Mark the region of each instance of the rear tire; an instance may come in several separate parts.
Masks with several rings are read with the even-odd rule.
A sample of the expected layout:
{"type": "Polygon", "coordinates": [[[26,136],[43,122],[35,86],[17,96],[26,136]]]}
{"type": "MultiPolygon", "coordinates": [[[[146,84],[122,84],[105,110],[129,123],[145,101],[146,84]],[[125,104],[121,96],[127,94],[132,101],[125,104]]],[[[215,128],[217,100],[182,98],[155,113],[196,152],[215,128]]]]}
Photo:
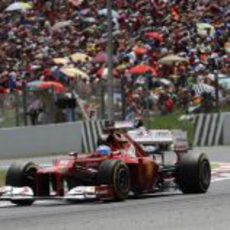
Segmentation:
{"type": "Polygon", "coordinates": [[[181,160],[178,164],[176,171],[176,181],[181,191],[186,194],[197,193],[206,193],[209,187],[211,180],[211,169],[209,160],[206,154],[202,153],[200,154],[186,154],[182,156],[181,160]]]}
{"type": "Polygon", "coordinates": [[[123,162],[119,160],[105,160],[99,165],[98,172],[98,184],[101,185],[101,184],[113,186],[112,187],[115,193],[115,200],[122,201],[120,200],[125,200],[128,196],[130,189],[130,175],[128,166],[123,162]]]}
{"type": "MultiPolygon", "coordinates": [[[[6,185],[12,186],[15,187],[20,187],[27,186],[31,188],[35,194],[36,187],[36,183],[35,178],[38,166],[32,162],[27,162],[29,163],[13,163],[9,168],[6,175],[6,185]]],[[[29,199],[23,200],[24,199],[20,200],[12,200],[12,203],[19,205],[24,205],[24,206],[33,204],[34,200],[35,199],[29,199]]]]}

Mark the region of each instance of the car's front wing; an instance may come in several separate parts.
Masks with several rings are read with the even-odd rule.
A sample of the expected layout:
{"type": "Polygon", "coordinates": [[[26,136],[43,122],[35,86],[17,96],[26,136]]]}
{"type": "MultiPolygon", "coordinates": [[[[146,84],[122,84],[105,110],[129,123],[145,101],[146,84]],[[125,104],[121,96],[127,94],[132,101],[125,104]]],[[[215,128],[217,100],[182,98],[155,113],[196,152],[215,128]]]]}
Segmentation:
{"type": "Polygon", "coordinates": [[[6,200],[10,201],[25,200],[31,199],[32,200],[55,199],[59,199],[72,201],[93,200],[104,200],[111,199],[114,197],[114,193],[113,189],[109,186],[105,185],[101,185],[99,186],[79,186],[75,187],[68,191],[66,191],[64,196],[59,196],[55,195],[55,193],[50,194],[50,196],[42,197],[35,196],[31,188],[29,187],[21,187],[5,186],[0,188],[0,200],[6,200]]]}
{"type": "Polygon", "coordinates": [[[0,187],[0,200],[25,200],[32,199],[34,198],[34,194],[31,188],[29,187],[19,187],[7,186],[3,186],[5,187],[0,187]]]}

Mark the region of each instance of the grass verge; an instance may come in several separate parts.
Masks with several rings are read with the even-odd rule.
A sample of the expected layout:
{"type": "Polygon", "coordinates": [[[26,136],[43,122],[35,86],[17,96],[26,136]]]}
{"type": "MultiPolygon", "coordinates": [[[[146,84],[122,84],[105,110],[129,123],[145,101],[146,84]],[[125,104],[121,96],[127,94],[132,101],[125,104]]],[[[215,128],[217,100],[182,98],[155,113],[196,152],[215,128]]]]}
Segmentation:
{"type": "Polygon", "coordinates": [[[4,170],[0,170],[0,186],[4,186],[5,182],[5,177],[6,171],[4,170]]]}

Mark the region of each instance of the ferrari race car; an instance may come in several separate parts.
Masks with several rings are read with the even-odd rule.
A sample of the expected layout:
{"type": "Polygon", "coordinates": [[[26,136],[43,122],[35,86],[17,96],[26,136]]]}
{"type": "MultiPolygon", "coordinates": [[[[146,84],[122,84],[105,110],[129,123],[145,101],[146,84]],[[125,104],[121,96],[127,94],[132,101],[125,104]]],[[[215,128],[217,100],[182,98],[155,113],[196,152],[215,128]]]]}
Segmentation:
{"type": "Polygon", "coordinates": [[[209,159],[204,153],[198,154],[188,152],[187,141],[182,131],[158,130],[146,130],[142,128],[132,130],[124,132],[120,128],[110,124],[105,127],[105,136],[99,139],[98,148],[93,152],[89,154],[79,154],[74,152],[70,153],[67,159],[59,160],[54,161],[53,165],[49,167],[41,167],[32,162],[22,163],[13,163],[9,168],[6,175],[6,185],[0,189],[0,200],[9,200],[13,203],[19,205],[31,205],[35,200],[42,199],[63,199],[72,202],[82,200],[125,200],[129,195],[138,196],[147,193],[152,193],[161,192],[172,187],[180,190],[184,193],[205,193],[209,188],[211,177],[211,171],[209,159]],[[171,163],[167,163],[164,157],[165,151],[170,148],[175,152],[175,160],[171,163]]]}

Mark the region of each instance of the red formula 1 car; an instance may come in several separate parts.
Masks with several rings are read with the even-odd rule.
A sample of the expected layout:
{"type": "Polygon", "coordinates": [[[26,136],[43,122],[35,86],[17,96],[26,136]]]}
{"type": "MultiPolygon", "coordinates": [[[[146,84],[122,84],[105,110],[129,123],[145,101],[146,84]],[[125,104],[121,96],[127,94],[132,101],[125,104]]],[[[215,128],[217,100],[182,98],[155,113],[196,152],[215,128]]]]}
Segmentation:
{"type": "Polygon", "coordinates": [[[109,199],[120,200],[124,200],[131,194],[138,196],[145,193],[161,192],[170,187],[178,188],[184,193],[205,193],[210,185],[211,175],[210,162],[206,155],[202,153],[200,154],[188,153],[186,140],[180,131],[178,133],[167,130],[151,130],[139,129],[128,132],[122,132],[111,126],[105,130],[107,133],[105,137],[100,139],[98,148],[93,153],[85,155],[76,153],[70,153],[68,159],[55,161],[51,167],[40,167],[32,162],[12,164],[7,172],[6,179],[6,186],[0,188],[0,200],[8,200],[19,205],[31,205],[36,199],[64,199],[69,201],[88,200],[105,200],[109,199]],[[164,159],[164,151],[172,145],[177,159],[172,163],[166,163],[164,159]]]}

